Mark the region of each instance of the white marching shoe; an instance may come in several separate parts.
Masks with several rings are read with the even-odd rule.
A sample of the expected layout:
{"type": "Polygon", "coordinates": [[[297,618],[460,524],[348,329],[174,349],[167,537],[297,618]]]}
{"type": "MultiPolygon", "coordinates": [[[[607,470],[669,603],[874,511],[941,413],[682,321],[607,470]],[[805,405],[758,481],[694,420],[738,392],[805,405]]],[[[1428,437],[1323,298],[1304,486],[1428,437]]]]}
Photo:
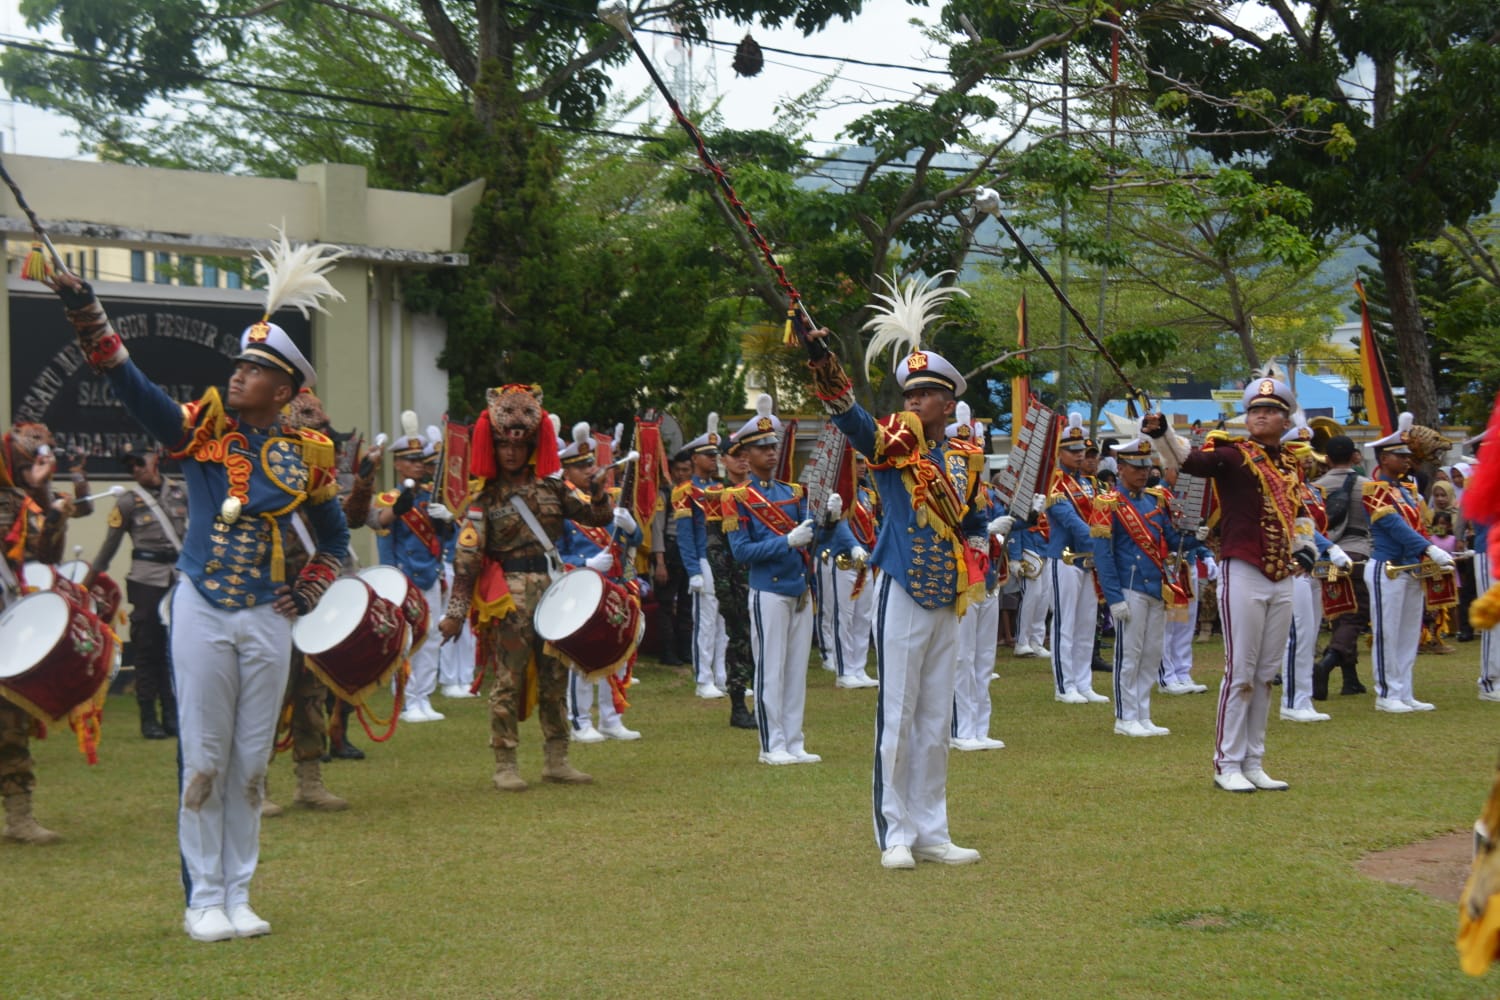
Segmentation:
{"type": "Polygon", "coordinates": [[[949,739],[949,745],[950,749],[964,752],[977,751],[985,749],[976,739],[960,738],[955,737],[949,739]]]}
{"type": "Polygon", "coordinates": [[[1085,700],[1086,702],[1104,704],[1110,703],[1109,697],[1098,693],[1090,689],[1078,692],[1085,700]]]}
{"type": "Polygon", "coordinates": [[[1262,769],[1252,769],[1244,772],[1243,777],[1247,780],[1257,789],[1265,791],[1281,791],[1286,790],[1290,787],[1287,782],[1272,778],[1262,769]]]}
{"type": "Polygon", "coordinates": [[[1413,698],[1404,699],[1404,704],[1414,711],[1431,711],[1435,710],[1435,704],[1420,701],[1413,698]]]}
{"type": "Polygon", "coordinates": [[[1300,709],[1290,709],[1284,707],[1280,708],[1280,719],[1284,721],[1305,723],[1327,721],[1331,719],[1329,715],[1310,708],[1300,709]]]}
{"type": "Polygon", "coordinates": [[[884,868],[898,870],[910,870],[915,868],[915,861],[910,848],[905,845],[895,845],[885,849],[882,853],[881,863],[884,868]]]}
{"type": "Polygon", "coordinates": [[[1240,772],[1215,775],[1213,781],[1214,785],[1221,790],[1238,793],[1254,793],[1258,788],[1240,772]]]}
{"type": "Polygon", "coordinates": [[[641,732],[629,729],[621,722],[616,721],[614,724],[601,726],[597,731],[605,738],[624,741],[640,740],[641,732]]]}
{"type": "Polygon", "coordinates": [[[262,936],[271,933],[271,925],[255,913],[247,903],[240,903],[230,908],[228,912],[228,919],[234,930],[236,936],[243,938],[262,936]]]}
{"type": "Polygon", "coordinates": [[[1404,702],[1395,699],[1383,698],[1377,698],[1375,704],[1375,711],[1397,714],[1409,713],[1415,710],[1412,707],[1404,702]]]}
{"type": "Polygon", "coordinates": [[[913,847],[910,851],[916,860],[952,865],[961,865],[974,863],[980,860],[981,855],[977,850],[960,847],[950,842],[938,845],[913,847]]]}
{"type": "Polygon", "coordinates": [[[411,724],[424,723],[432,721],[422,709],[420,704],[416,703],[412,703],[405,706],[399,716],[399,720],[403,723],[411,724]]]}
{"type": "Polygon", "coordinates": [[[1134,737],[1148,737],[1154,735],[1139,722],[1134,720],[1125,721],[1117,720],[1114,725],[1114,734],[1134,737]]]}
{"type": "Polygon", "coordinates": [[[1088,699],[1081,694],[1075,691],[1070,690],[1062,693],[1055,693],[1054,697],[1056,701],[1069,704],[1084,704],[1088,703],[1088,699]]]}
{"type": "Polygon", "coordinates": [[[805,748],[800,748],[790,749],[786,752],[793,758],[793,763],[803,764],[818,763],[822,761],[821,756],[815,753],[808,752],[805,748]]]}
{"type": "Polygon", "coordinates": [[[477,695],[471,693],[468,687],[458,684],[449,684],[442,687],[441,692],[444,697],[451,699],[467,699],[477,697],[477,695]]]}
{"type": "Polygon", "coordinates": [[[212,942],[228,940],[237,936],[236,928],[230,921],[223,906],[211,906],[207,907],[187,908],[184,917],[184,931],[194,940],[204,942],[212,942]]]}
{"type": "Polygon", "coordinates": [[[1170,735],[1170,728],[1156,725],[1150,718],[1138,720],[1142,728],[1144,728],[1149,736],[1163,736],[1170,735]]]}
{"type": "Polygon", "coordinates": [[[852,672],[845,676],[837,678],[835,683],[837,688],[844,689],[857,689],[879,687],[878,681],[868,675],[864,670],[852,672]]]}
{"type": "Polygon", "coordinates": [[[1032,646],[1025,644],[1018,644],[1013,647],[1012,655],[1017,658],[1030,657],[1037,655],[1036,651],[1032,646]]]}
{"type": "Polygon", "coordinates": [[[1490,691],[1486,691],[1481,689],[1478,694],[1478,699],[1482,701],[1491,702],[1500,702],[1500,690],[1490,691]]]}
{"type": "Polygon", "coordinates": [[[588,744],[605,742],[606,736],[597,729],[590,723],[586,723],[580,727],[574,730],[570,737],[573,742],[588,744]]]}
{"type": "Polygon", "coordinates": [[[424,699],[419,705],[415,706],[424,716],[426,721],[443,721],[446,717],[445,715],[436,711],[432,706],[429,700],[424,699]]]}
{"type": "Polygon", "coordinates": [[[978,749],[987,750],[1005,748],[1005,743],[1001,740],[985,735],[981,735],[974,740],[980,745],[978,749]]]}
{"type": "Polygon", "coordinates": [[[764,752],[759,753],[759,762],[774,766],[784,766],[799,763],[798,759],[791,754],[783,750],[764,752]]]}
{"type": "Polygon", "coordinates": [[[703,699],[714,699],[726,697],[726,693],[715,685],[711,683],[706,684],[699,684],[696,688],[696,696],[703,699]]]}

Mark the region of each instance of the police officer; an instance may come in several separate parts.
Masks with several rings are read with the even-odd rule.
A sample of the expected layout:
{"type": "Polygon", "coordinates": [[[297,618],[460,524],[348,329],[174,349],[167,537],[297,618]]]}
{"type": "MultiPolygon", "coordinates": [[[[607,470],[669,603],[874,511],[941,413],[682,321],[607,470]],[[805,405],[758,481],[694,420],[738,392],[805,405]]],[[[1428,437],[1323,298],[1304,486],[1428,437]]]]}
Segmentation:
{"type": "Polygon", "coordinates": [[[167,629],[160,616],[160,605],[175,581],[174,566],[180,553],[187,524],[187,492],[182,480],[162,475],[159,468],[159,454],[154,450],[131,450],[123,455],[123,463],[135,484],[119,497],[109,516],[106,536],[92,563],[85,586],[91,586],[96,575],[106,573],[123,537],[128,534],[132,541],[131,563],[126,578],[126,595],[131,604],[130,631],[141,732],[145,739],[164,739],[178,734],[177,707],[167,655],[167,629]]]}

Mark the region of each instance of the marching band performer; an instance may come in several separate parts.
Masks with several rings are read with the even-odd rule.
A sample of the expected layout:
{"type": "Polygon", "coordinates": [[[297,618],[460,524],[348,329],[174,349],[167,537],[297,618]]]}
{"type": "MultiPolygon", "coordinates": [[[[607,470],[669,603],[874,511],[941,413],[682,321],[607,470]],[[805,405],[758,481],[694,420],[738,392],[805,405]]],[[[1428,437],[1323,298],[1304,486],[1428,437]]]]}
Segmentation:
{"type": "MultiPolygon", "coordinates": [[[[591,527],[569,519],[564,524],[564,534],[558,545],[559,554],[567,565],[595,570],[617,584],[628,585],[625,570],[626,549],[640,545],[643,535],[632,514],[623,506],[615,506],[611,527],[591,527]]],[[[639,739],[642,734],[626,727],[616,704],[614,686],[607,675],[593,682],[571,669],[568,673],[568,706],[572,740],[582,743],[596,743],[611,739],[627,741],[639,739]],[[599,722],[597,729],[592,723],[591,710],[597,698],[599,722]]],[[[567,482],[580,502],[588,503],[590,481],[596,472],[597,460],[589,423],[579,422],[572,429],[573,440],[560,453],[563,479],[567,482]]],[[[619,667],[614,676],[622,683],[628,678],[629,664],[619,667]]]]}
{"type": "MultiPolygon", "coordinates": [[[[813,632],[809,548],[815,540],[814,522],[808,513],[804,487],[774,479],[782,424],[772,411],[772,397],[762,394],[757,401],[757,412],[733,435],[736,447],[745,451],[750,473],[748,481],[723,492],[723,530],[735,559],[749,566],[749,615],[755,664],[756,716],[760,738],[759,762],[770,765],[817,763],[822,757],[806,750],[803,723],[806,692],[806,672],[813,632]]],[[[837,493],[830,493],[828,514],[836,519],[842,510],[837,493]]]]}
{"type": "Polygon", "coordinates": [[[126,594],[131,606],[129,623],[141,733],[145,739],[165,739],[178,734],[177,707],[167,654],[167,628],[161,619],[160,606],[176,579],[173,567],[179,556],[187,524],[187,493],[181,480],[163,475],[159,469],[159,453],[155,449],[127,451],[121,460],[135,484],[118,498],[108,518],[108,530],[82,586],[89,588],[99,574],[106,573],[123,537],[128,534],[132,542],[131,563],[126,578],[126,594]]]}
{"type": "Polygon", "coordinates": [[[711,570],[706,555],[706,493],[711,490],[722,490],[722,482],[718,476],[719,435],[717,431],[718,414],[709,413],[706,432],[683,446],[691,454],[692,478],[675,488],[671,498],[674,519],[680,520],[677,532],[679,555],[688,578],[688,590],[693,596],[693,656],[697,696],[706,699],[724,697],[725,673],[725,652],[728,640],[711,570]]]}
{"type": "Polygon", "coordinates": [[[1019,551],[1018,566],[1012,567],[1013,574],[1021,576],[1021,598],[1016,620],[1013,655],[1017,657],[1039,657],[1051,660],[1052,654],[1046,645],[1047,619],[1052,604],[1051,561],[1047,555],[1050,543],[1050,530],[1046,512],[1046,496],[1035,494],[1033,501],[1029,523],[1014,535],[1019,551]]]}
{"type": "Polygon", "coordinates": [[[535,633],[532,614],[551,582],[545,546],[561,539],[567,518],[595,528],[612,524],[614,516],[602,478],[591,479],[589,496],[582,498],[561,478],[556,438],[545,416],[537,386],[510,384],[488,390],[486,407],[476,422],[471,441],[470,474],[483,482],[471,499],[455,550],[455,584],[439,629],[445,641],[457,636],[473,610],[482,666],[493,675],[490,693],[490,743],[497,761],[492,781],[497,790],[519,792],[528,788],[517,767],[518,727],[536,704],[544,741],[543,781],[570,784],[590,783],[593,777],[572,767],[567,756],[569,733],[566,717],[566,668],[535,633]]]}
{"type": "Polygon", "coordinates": [[[1098,624],[1098,607],[1093,566],[1093,536],[1109,531],[1094,511],[1092,480],[1083,473],[1084,454],[1089,445],[1080,414],[1072,413],[1057,442],[1058,469],[1054,471],[1046,499],[1050,537],[1048,554],[1051,571],[1054,699],[1068,704],[1109,703],[1109,698],[1092,690],[1092,667],[1098,624]]]}
{"type": "Polygon", "coordinates": [[[1213,764],[1215,788],[1232,792],[1287,789],[1287,782],[1270,777],[1263,768],[1265,730],[1272,697],[1272,680],[1284,660],[1291,624],[1295,569],[1311,567],[1315,560],[1313,527],[1295,491],[1298,474],[1280,446],[1297,401],[1289,385],[1269,376],[1253,378],[1242,397],[1249,437],[1238,441],[1215,441],[1196,451],[1174,433],[1160,413],[1145,416],[1141,431],[1155,440],[1162,467],[1215,480],[1221,507],[1221,567],[1218,597],[1225,635],[1226,663],[1219,696],[1213,764]]]}
{"type": "Polygon", "coordinates": [[[91,367],[103,373],[126,410],[181,461],[191,510],[178,570],[186,580],[173,591],[170,641],[179,709],[181,786],[179,836],[186,903],[184,930],[197,941],[268,934],[271,926],[250,907],[249,886],[258,858],[261,796],[291,659],[291,619],[311,611],[337,575],[348,548],[348,531],[338,502],[334,443],[320,432],[287,428],[281,422],[282,409],[303,385],[313,387],[316,372],[284,331],[269,320],[280,307],[317,308],[320,296],[337,293],[322,275],[344,252],[323,244],[293,249],[283,235],[258,262],[268,281],[265,317],[245,330],[224,398],[213,388],[199,400],[181,406],[137,369],[88,284],[66,271],[51,277],[91,367]],[[283,539],[290,513],[305,504],[318,547],[295,580],[286,575],[283,539]]]}
{"type": "MultiPolygon", "coordinates": [[[[1312,703],[1316,637],[1323,619],[1321,586],[1309,571],[1299,571],[1294,577],[1293,619],[1284,666],[1280,717],[1284,722],[1327,722],[1331,716],[1315,709],[1312,703]]],[[[1312,431],[1299,411],[1294,417],[1294,425],[1283,437],[1283,448],[1295,462],[1299,473],[1298,494],[1313,523],[1315,541],[1319,557],[1340,570],[1348,569],[1353,561],[1324,535],[1328,522],[1323,496],[1307,479],[1318,461],[1311,447],[1312,431]]]]}
{"type": "MultiPolygon", "coordinates": [[[[994,673],[999,629],[1001,570],[1008,569],[1004,535],[990,535],[983,539],[970,539],[971,546],[986,550],[983,596],[972,602],[966,615],[958,621],[954,702],[949,747],[963,752],[1003,749],[1006,744],[989,736],[992,708],[989,686],[994,673]]],[[[956,407],[956,421],[945,430],[951,440],[967,442],[979,449],[983,424],[972,421],[968,404],[959,401],[956,407]]],[[[975,503],[988,519],[999,513],[998,496],[987,483],[981,483],[975,495],[975,503]]]]}
{"type": "MultiPolygon", "coordinates": [[[[57,460],[51,446],[51,433],[43,423],[21,423],[0,439],[0,536],[4,545],[0,593],[7,601],[19,593],[18,583],[26,560],[54,564],[61,560],[65,551],[67,522],[74,512],[74,501],[51,488],[57,460]]],[[[5,815],[4,837],[9,840],[36,845],[53,844],[62,838],[36,821],[31,808],[35,782],[35,764],[28,748],[34,721],[24,709],[0,695],[0,789],[5,815]]]]}
{"type": "Polygon", "coordinates": [[[1172,553],[1183,541],[1172,522],[1166,490],[1146,485],[1153,462],[1150,439],[1140,437],[1113,448],[1120,487],[1100,494],[1094,504],[1106,519],[1107,533],[1095,536],[1092,544],[1100,584],[1116,627],[1114,667],[1115,734],[1133,737],[1166,736],[1171,731],[1153,723],[1150,717],[1150,695],[1161,659],[1164,624],[1169,604],[1174,614],[1185,613],[1189,597],[1174,578],[1172,553]]]}
{"type": "MultiPolygon", "coordinates": [[[[958,619],[983,592],[984,582],[979,556],[966,539],[992,534],[973,501],[982,480],[984,456],[977,448],[946,441],[945,430],[967,385],[960,372],[940,354],[920,348],[921,325],[956,288],[930,288],[893,290],[892,307],[870,321],[880,331],[871,340],[866,359],[903,340],[909,349],[893,370],[904,399],[904,409],[878,421],[855,401],[852,383],[826,344],[826,328],[807,334],[813,386],[837,426],[870,461],[885,518],[870,563],[882,573],[877,587],[876,648],[879,667],[872,797],[875,837],[886,869],[911,869],[918,859],[947,864],[966,864],[980,861],[979,851],[954,845],[949,834],[946,789],[949,723],[951,719],[958,619]],[[905,324],[894,313],[897,300],[902,314],[922,318],[905,324]]],[[[997,533],[1009,528],[1010,518],[1004,517],[997,533]]]]}
{"type": "MultiPolygon", "coordinates": [[[[706,542],[705,551],[719,607],[734,609],[750,607],[750,576],[748,564],[735,559],[724,530],[725,492],[746,484],[749,479],[749,463],[742,443],[732,435],[723,454],[725,477],[723,490],[719,491],[716,502],[710,502],[705,509],[706,542]]],[[[754,648],[748,615],[731,614],[723,617],[726,634],[725,660],[729,698],[731,709],[729,725],[733,728],[760,730],[759,722],[746,704],[747,692],[753,689],[755,666],[754,648]]]]}
{"type": "Polygon", "coordinates": [[[1371,598],[1372,655],[1375,677],[1377,711],[1400,714],[1433,710],[1435,705],[1414,699],[1412,680],[1425,602],[1423,582],[1409,572],[1400,572],[1393,578],[1385,572],[1386,566],[1430,561],[1444,568],[1453,566],[1453,555],[1433,544],[1422,532],[1421,500],[1402,482],[1415,461],[1435,460],[1449,445],[1435,430],[1415,425],[1412,413],[1401,413],[1396,431],[1370,444],[1378,469],[1363,489],[1362,503],[1371,523],[1372,551],[1363,575],[1371,598]]]}
{"type": "Polygon", "coordinates": [[[868,481],[868,462],[857,453],[854,457],[855,493],[849,516],[840,524],[839,534],[849,533],[843,545],[825,546],[819,560],[819,572],[827,574],[826,588],[820,584],[820,603],[827,603],[829,627],[825,642],[825,657],[835,674],[835,687],[849,689],[876,687],[879,683],[866,672],[875,599],[874,574],[868,563],[878,533],[880,516],[878,494],[868,481]],[[840,548],[846,553],[847,567],[840,567],[840,548]]]}
{"type": "Polygon", "coordinates": [[[402,411],[400,433],[393,436],[389,447],[397,480],[403,488],[385,491],[375,498],[367,521],[376,534],[380,563],[398,567],[420,591],[431,612],[428,639],[413,657],[400,721],[411,724],[443,720],[445,716],[433,708],[430,700],[437,687],[439,647],[435,631],[443,601],[443,576],[442,553],[444,540],[453,530],[453,514],[436,498],[427,457],[435,452],[430,441],[419,433],[419,422],[415,411],[402,411]]]}

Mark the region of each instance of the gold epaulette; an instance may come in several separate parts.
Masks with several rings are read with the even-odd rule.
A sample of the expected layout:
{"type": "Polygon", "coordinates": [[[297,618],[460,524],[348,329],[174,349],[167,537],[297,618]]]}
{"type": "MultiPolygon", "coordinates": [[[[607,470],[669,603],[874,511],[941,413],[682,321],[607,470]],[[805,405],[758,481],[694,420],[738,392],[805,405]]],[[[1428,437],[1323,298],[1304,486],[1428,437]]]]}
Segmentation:
{"type": "Polygon", "coordinates": [[[1231,443],[1236,439],[1228,431],[1220,429],[1215,429],[1206,433],[1203,445],[1204,449],[1214,447],[1220,444],[1231,443]]]}
{"type": "Polygon", "coordinates": [[[291,433],[300,439],[302,458],[308,470],[307,501],[314,504],[325,502],[336,497],[338,493],[336,445],[328,436],[315,430],[300,427],[291,433]]]}
{"type": "Polygon", "coordinates": [[[793,492],[793,498],[800,501],[806,496],[806,489],[804,485],[800,483],[788,483],[793,492]]]}
{"type": "Polygon", "coordinates": [[[181,449],[170,453],[171,458],[195,457],[204,446],[220,438],[224,433],[228,420],[218,389],[210,388],[198,400],[180,405],[185,443],[181,449]]]}

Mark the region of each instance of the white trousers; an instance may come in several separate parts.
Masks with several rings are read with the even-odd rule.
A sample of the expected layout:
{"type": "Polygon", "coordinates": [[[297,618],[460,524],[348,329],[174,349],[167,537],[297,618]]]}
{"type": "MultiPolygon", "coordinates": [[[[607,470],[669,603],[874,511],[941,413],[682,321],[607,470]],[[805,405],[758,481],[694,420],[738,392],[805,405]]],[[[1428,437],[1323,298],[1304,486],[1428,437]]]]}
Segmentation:
{"type": "Polygon", "coordinates": [[[1283,663],[1292,620],[1294,578],[1271,581],[1255,565],[1239,559],[1231,559],[1222,564],[1218,590],[1218,599],[1225,644],[1225,666],[1217,707],[1214,767],[1216,774],[1241,773],[1262,768],[1265,750],[1265,732],[1272,696],[1272,681],[1283,663]]]}
{"type": "Polygon", "coordinates": [[[1394,580],[1387,578],[1384,569],[1386,562],[1372,560],[1366,563],[1365,578],[1371,602],[1372,658],[1377,697],[1405,701],[1413,699],[1413,671],[1420,643],[1425,597],[1422,582],[1408,573],[1402,573],[1394,580]]]}
{"type": "Polygon", "coordinates": [[[700,685],[713,684],[723,689],[727,682],[725,660],[728,638],[717,597],[713,594],[711,580],[705,576],[705,591],[693,595],[693,642],[695,682],[700,685]]]}
{"type": "Polygon", "coordinates": [[[1042,558],[1042,570],[1037,578],[1022,581],[1022,595],[1018,610],[1015,631],[1016,645],[1028,646],[1034,649],[1046,647],[1047,628],[1047,615],[1051,607],[1052,592],[1051,573],[1052,560],[1042,558]]]}
{"type": "Polygon", "coordinates": [[[1116,720],[1127,721],[1150,721],[1150,697],[1161,663],[1165,612],[1163,600],[1134,590],[1124,590],[1124,597],[1129,609],[1129,620],[1123,624],[1116,620],[1116,636],[1113,678],[1116,720]]]}
{"type": "Polygon", "coordinates": [[[1310,576],[1295,576],[1294,580],[1293,599],[1293,616],[1283,670],[1282,707],[1295,710],[1312,709],[1312,676],[1317,633],[1321,620],[1317,591],[1321,590],[1320,583],[1310,576]]]}
{"type": "Polygon", "coordinates": [[[820,557],[815,560],[816,595],[815,630],[815,640],[819,649],[824,669],[837,672],[835,653],[837,642],[838,619],[834,609],[836,597],[835,590],[836,567],[831,554],[826,560],[820,557]]]}
{"type": "MultiPolygon", "coordinates": [[[[444,686],[457,685],[467,689],[472,686],[475,669],[475,637],[472,629],[466,621],[455,640],[439,647],[438,654],[438,683],[444,686]]],[[[451,589],[453,578],[452,564],[445,564],[444,575],[451,589]]],[[[435,608],[431,610],[434,617],[440,617],[443,608],[435,608]]],[[[436,641],[441,642],[440,636],[436,641]]]]}
{"type": "MultiPolygon", "coordinates": [[[[599,722],[599,728],[621,726],[621,715],[615,708],[613,694],[607,676],[591,682],[577,671],[570,668],[568,672],[568,685],[567,692],[569,719],[572,732],[577,733],[591,725],[591,711],[597,698],[599,722]]],[[[614,675],[623,681],[626,668],[622,666],[614,675]]]]}
{"type": "MultiPolygon", "coordinates": [[[[1496,628],[1480,630],[1480,670],[1478,682],[1480,690],[1487,693],[1493,692],[1500,681],[1500,643],[1496,642],[1494,635],[1496,628]]],[[[1474,571],[1477,595],[1483,595],[1489,587],[1495,583],[1495,578],[1487,551],[1481,548],[1474,553],[1474,571]]]]}
{"type": "Polygon", "coordinates": [[[1053,644],[1051,649],[1056,693],[1085,693],[1092,690],[1092,660],[1097,623],[1098,603],[1092,580],[1092,571],[1064,563],[1061,559],[1051,560],[1053,608],[1053,644]]]}
{"type": "Polygon", "coordinates": [[[866,670],[871,640],[871,625],[875,603],[876,580],[873,570],[866,570],[864,586],[858,597],[852,595],[858,573],[855,569],[841,570],[834,567],[831,571],[831,585],[827,593],[830,599],[829,618],[834,624],[829,645],[825,647],[825,655],[839,678],[866,670]]]}
{"type": "Polygon", "coordinates": [[[950,736],[956,739],[975,739],[988,736],[992,711],[990,691],[990,678],[995,666],[1001,603],[998,594],[969,606],[966,615],[957,622],[955,686],[950,736]]]}
{"type": "Polygon", "coordinates": [[[1190,671],[1193,665],[1193,639],[1197,631],[1199,606],[1198,585],[1195,580],[1192,590],[1192,598],[1187,606],[1185,620],[1167,620],[1163,627],[1163,643],[1161,665],[1158,678],[1160,685],[1164,688],[1172,684],[1191,683],[1190,671]]]}
{"type": "MultiPolygon", "coordinates": [[[[416,705],[428,702],[436,689],[439,672],[439,657],[442,640],[438,627],[444,614],[441,593],[441,580],[435,580],[432,586],[421,592],[429,610],[427,640],[411,661],[411,674],[405,690],[405,704],[416,705]]],[[[468,633],[467,624],[462,631],[468,633]]]]}
{"type": "Polygon", "coordinates": [[[748,592],[752,654],[755,662],[755,705],[762,753],[780,751],[799,754],[805,751],[803,725],[807,682],[806,678],[815,617],[809,600],[798,609],[799,598],[752,589],[748,592]]]}
{"type": "Polygon", "coordinates": [[[185,578],[173,593],[170,640],[179,719],[179,843],[187,907],[232,906],[249,902],[249,885],[258,861],[260,814],[266,772],[290,667],[292,623],[276,614],[269,605],[227,612],[210,604],[185,578]]]}
{"type": "Polygon", "coordinates": [[[934,846],[949,842],[946,796],[949,727],[955,679],[958,621],[952,606],[930,610],[919,605],[888,576],[881,577],[877,595],[875,637],[880,685],[877,697],[872,799],[876,843],[883,850],[895,845],[934,846]]]}

